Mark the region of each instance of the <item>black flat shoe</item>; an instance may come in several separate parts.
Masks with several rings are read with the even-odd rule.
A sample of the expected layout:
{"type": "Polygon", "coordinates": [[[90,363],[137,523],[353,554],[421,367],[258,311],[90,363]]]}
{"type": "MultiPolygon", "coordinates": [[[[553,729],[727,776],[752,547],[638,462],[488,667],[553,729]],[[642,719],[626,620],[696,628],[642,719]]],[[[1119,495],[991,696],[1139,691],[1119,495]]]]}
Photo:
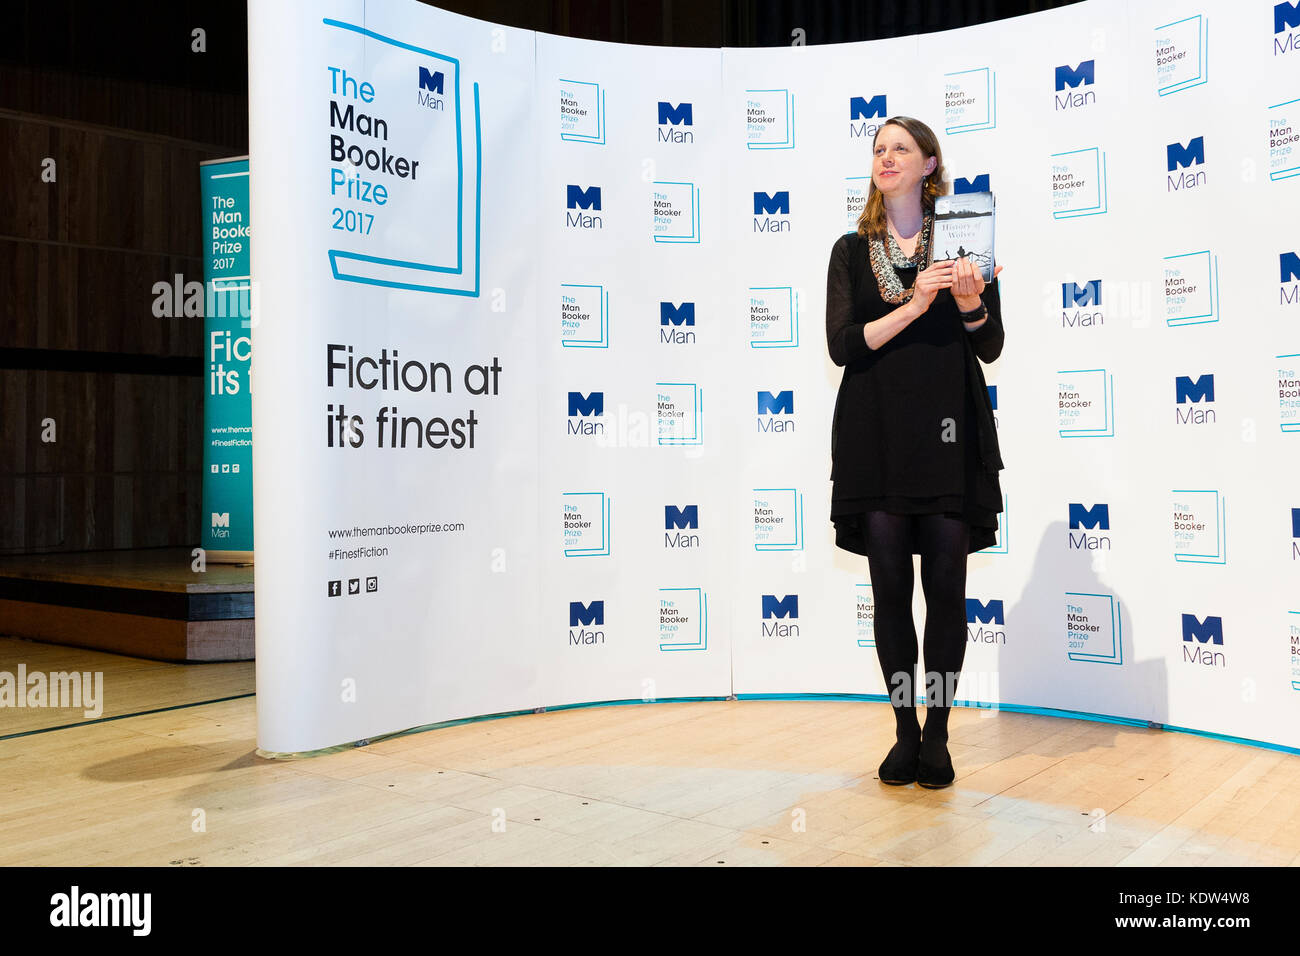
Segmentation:
{"type": "Polygon", "coordinates": [[[896,743],[878,769],[879,780],[883,783],[897,786],[906,785],[916,781],[919,755],[919,747],[910,747],[900,743],[896,743]]]}
{"type": "Polygon", "coordinates": [[[955,772],[945,746],[944,751],[944,763],[937,766],[926,762],[918,756],[915,775],[916,781],[920,786],[930,789],[938,789],[946,787],[952,784],[955,778],[955,772]]]}

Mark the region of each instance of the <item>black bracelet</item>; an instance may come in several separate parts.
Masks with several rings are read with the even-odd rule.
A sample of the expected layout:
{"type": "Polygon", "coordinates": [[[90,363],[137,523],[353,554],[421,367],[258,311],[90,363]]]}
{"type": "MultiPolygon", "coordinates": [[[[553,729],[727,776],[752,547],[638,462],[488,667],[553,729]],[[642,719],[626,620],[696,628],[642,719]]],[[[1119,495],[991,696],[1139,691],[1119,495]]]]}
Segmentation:
{"type": "Polygon", "coordinates": [[[982,301],[979,306],[974,310],[966,312],[959,310],[959,315],[964,322],[969,322],[987,314],[987,307],[982,301]]]}

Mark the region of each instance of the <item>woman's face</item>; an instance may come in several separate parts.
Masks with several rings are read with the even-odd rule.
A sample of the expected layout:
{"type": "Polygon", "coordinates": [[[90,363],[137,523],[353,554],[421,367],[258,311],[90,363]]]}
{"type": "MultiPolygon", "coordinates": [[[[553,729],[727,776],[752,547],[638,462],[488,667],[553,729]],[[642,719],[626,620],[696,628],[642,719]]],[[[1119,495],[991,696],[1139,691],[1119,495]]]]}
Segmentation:
{"type": "Polygon", "coordinates": [[[926,176],[933,171],[938,161],[933,157],[925,157],[913,138],[903,127],[891,124],[881,128],[875,139],[872,177],[874,185],[887,198],[903,197],[920,191],[920,186],[926,176]]]}

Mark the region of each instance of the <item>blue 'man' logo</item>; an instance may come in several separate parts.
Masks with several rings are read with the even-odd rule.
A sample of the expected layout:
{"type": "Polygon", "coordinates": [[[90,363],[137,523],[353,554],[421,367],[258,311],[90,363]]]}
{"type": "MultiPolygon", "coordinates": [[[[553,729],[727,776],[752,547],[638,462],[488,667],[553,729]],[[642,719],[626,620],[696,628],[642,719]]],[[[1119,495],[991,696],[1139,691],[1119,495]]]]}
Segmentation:
{"type": "Polygon", "coordinates": [[[798,595],[788,595],[779,600],[773,595],[762,595],[762,619],[785,618],[797,619],[799,615],[798,608],[798,595]]]}
{"type": "Polygon", "coordinates": [[[1285,252],[1280,254],[1280,281],[1283,283],[1300,280],[1300,255],[1294,252],[1285,252]]]}
{"type": "Polygon", "coordinates": [[[1068,507],[1069,529],[1081,529],[1110,530],[1108,504],[1102,503],[1095,504],[1092,508],[1085,508],[1083,504],[1071,502],[1068,507]]]}
{"type": "Polygon", "coordinates": [[[657,105],[659,125],[678,125],[693,126],[693,108],[691,103],[687,102],[674,107],[669,102],[659,101],[657,105]]]}
{"type": "Polygon", "coordinates": [[[579,392],[568,392],[568,413],[571,417],[576,416],[603,415],[603,392],[594,392],[585,397],[579,392]]]}
{"type": "Polygon", "coordinates": [[[1292,530],[1293,537],[1300,538],[1300,508],[1294,508],[1291,510],[1292,530]]]}
{"type": "Polygon", "coordinates": [[[850,98],[850,119],[855,120],[867,118],[883,118],[888,116],[885,94],[878,94],[869,100],[864,97],[854,96],[850,98]]]}
{"type": "Polygon", "coordinates": [[[421,66],[419,69],[419,88],[433,93],[442,94],[444,90],[444,75],[442,71],[432,72],[421,66]]]}
{"type": "Polygon", "coordinates": [[[679,307],[675,306],[670,302],[660,302],[660,326],[678,326],[682,325],[695,326],[695,304],[691,302],[685,302],[679,307]]]}
{"type": "Polygon", "coordinates": [[[790,214],[789,190],[782,190],[770,195],[760,191],[755,191],[753,195],[754,201],[754,215],[771,214],[790,214]]]}
{"type": "Polygon", "coordinates": [[[973,179],[955,178],[953,182],[953,195],[991,191],[990,180],[990,175],[986,173],[977,175],[973,179]]]}
{"type": "Polygon", "coordinates": [[[1080,63],[1077,68],[1071,69],[1068,65],[1060,65],[1055,68],[1055,91],[1061,91],[1067,88],[1075,88],[1081,85],[1092,85],[1095,81],[1095,60],[1088,60],[1080,63]]]}
{"type": "Polygon", "coordinates": [[[598,600],[586,605],[580,602],[570,602],[569,618],[571,628],[583,625],[604,625],[604,600],[598,600]]]}
{"type": "Polygon", "coordinates": [[[1176,376],[1176,404],[1205,401],[1214,402],[1214,374],[1205,374],[1193,381],[1190,376],[1176,376]]]}
{"type": "Polygon", "coordinates": [[[793,414],[793,390],[786,390],[775,394],[768,391],[757,391],[757,414],[793,414]]]}
{"type": "Polygon", "coordinates": [[[1178,168],[1184,168],[1205,163],[1204,136],[1199,136],[1190,140],[1185,147],[1176,142],[1167,145],[1167,170],[1172,173],[1178,168]]]}
{"type": "Polygon", "coordinates": [[[682,529],[698,529],[699,525],[698,514],[698,505],[689,505],[679,509],[675,506],[665,505],[665,530],[682,529]]]}
{"type": "Polygon", "coordinates": [[[1208,616],[1203,622],[1198,620],[1193,614],[1182,613],[1181,617],[1182,623],[1182,640],[1186,642],[1197,641],[1201,643],[1223,644],[1223,635],[1222,620],[1220,616],[1208,616]]]}
{"type": "Polygon", "coordinates": [[[987,389],[989,396],[992,410],[996,411],[998,408],[997,385],[988,385],[987,389]]]}
{"type": "Polygon", "coordinates": [[[1280,2],[1274,5],[1274,25],[1275,33],[1279,33],[1286,29],[1300,28],[1300,0],[1294,3],[1280,2]]]}
{"type": "Polygon", "coordinates": [[[567,208],[573,209],[577,208],[601,210],[601,187],[593,186],[585,190],[573,184],[567,184],[567,208]]]}
{"type": "Polygon", "coordinates": [[[1090,280],[1080,287],[1071,282],[1062,283],[1062,307],[1066,308],[1082,306],[1100,306],[1102,302],[1101,297],[1101,280],[1090,280]]]}
{"type": "Polygon", "coordinates": [[[1003,599],[997,599],[991,600],[985,604],[974,598],[966,598],[966,611],[967,623],[994,623],[1000,625],[1005,625],[1003,599]]]}

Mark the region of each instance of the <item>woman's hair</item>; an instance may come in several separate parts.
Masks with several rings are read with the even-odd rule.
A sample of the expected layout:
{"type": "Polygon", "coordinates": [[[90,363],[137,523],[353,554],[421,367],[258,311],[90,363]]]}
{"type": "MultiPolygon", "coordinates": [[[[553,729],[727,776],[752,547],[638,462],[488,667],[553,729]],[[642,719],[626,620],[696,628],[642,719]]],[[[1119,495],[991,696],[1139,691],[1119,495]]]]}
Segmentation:
{"type": "MultiPolygon", "coordinates": [[[[934,157],[937,162],[934,170],[922,181],[922,200],[923,212],[932,212],[937,197],[946,193],[948,189],[939,142],[932,130],[924,123],[911,117],[896,116],[889,119],[878,128],[872,144],[872,156],[874,161],[875,140],[886,127],[892,125],[900,127],[912,137],[925,158],[934,157]]],[[[866,203],[857,224],[857,233],[863,237],[884,239],[887,228],[883,195],[878,191],[872,178],[866,203]]]]}

